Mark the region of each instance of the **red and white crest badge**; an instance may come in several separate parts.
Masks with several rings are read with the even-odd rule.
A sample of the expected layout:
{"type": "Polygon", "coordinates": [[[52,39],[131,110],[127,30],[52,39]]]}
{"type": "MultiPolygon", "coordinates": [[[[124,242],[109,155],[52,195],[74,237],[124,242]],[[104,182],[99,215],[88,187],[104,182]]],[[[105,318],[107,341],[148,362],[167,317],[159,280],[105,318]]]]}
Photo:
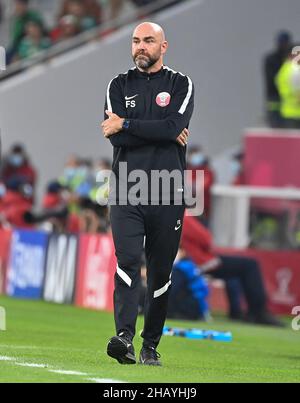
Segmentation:
{"type": "Polygon", "coordinates": [[[162,92],[157,95],[156,100],[157,105],[161,107],[165,107],[169,105],[171,99],[171,95],[167,92],[162,92]]]}

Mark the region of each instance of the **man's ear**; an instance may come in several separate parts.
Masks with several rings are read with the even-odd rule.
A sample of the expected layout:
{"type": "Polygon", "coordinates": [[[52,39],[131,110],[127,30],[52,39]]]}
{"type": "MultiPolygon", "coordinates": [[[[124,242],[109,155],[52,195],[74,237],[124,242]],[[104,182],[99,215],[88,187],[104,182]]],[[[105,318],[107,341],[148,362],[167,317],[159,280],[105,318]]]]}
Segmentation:
{"type": "Polygon", "coordinates": [[[167,41],[164,41],[161,46],[161,51],[163,55],[166,53],[169,45],[167,41]]]}

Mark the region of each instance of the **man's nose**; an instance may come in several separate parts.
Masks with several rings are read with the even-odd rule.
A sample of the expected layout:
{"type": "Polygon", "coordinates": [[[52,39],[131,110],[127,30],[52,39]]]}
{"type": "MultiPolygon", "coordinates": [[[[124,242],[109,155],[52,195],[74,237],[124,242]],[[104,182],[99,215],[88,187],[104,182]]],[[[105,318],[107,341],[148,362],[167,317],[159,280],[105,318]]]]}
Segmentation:
{"type": "Polygon", "coordinates": [[[141,41],[138,45],[138,50],[144,50],[145,49],[145,45],[144,42],[141,41]]]}

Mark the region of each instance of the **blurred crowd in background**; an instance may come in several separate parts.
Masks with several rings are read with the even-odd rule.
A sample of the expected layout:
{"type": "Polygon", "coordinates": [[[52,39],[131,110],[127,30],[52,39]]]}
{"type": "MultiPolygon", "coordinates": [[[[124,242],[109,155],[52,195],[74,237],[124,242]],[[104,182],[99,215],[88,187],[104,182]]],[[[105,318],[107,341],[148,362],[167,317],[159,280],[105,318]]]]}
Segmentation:
{"type": "MultiPolygon", "coordinates": [[[[20,60],[33,58],[42,51],[47,49],[56,44],[74,37],[79,34],[99,26],[105,21],[115,19],[122,15],[124,4],[130,2],[135,8],[157,3],[159,0],[111,0],[104,2],[97,0],[62,0],[54,18],[54,26],[49,26],[42,12],[36,10],[29,0],[13,0],[12,14],[9,26],[10,34],[9,45],[7,49],[7,64],[20,60]]],[[[274,49],[267,53],[263,62],[263,76],[265,92],[265,101],[266,123],[273,128],[300,128],[300,65],[294,62],[297,58],[297,43],[289,31],[284,30],[276,33],[274,49]]],[[[3,18],[3,8],[4,0],[0,0],[0,25],[3,18]]],[[[185,0],[173,0],[170,4],[185,0]]]]}
{"type": "MultiPolygon", "coordinates": [[[[56,233],[110,233],[108,207],[98,201],[107,199],[108,184],[102,170],[111,170],[111,161],[103,157],[96,160],[74,155],[69,156],[57,177],[49,182],[39,207],[36,202],[36,189],[38,173],[24,145],[20,143],[12,146],[2,160],[0,183],[0,228],[16,227],[43,230],[56,233]]],[[[220,256],[214,253],[212,236],[209,229],[212,206],[211,189],[217,180],[217,175],[204,149],[199,145],[189,145],[187,155],[187,168],[192,171],[192,187],[196,186],[196,174],[198,170],[204,171],[204,213],[199,217],[186,217],[181,246],[174,267],[169,316],[180,319],[211,319],[207,300],[209,292],[206,277],[224,280],[229,309],[228,314],[231,319],[280,326],[280,322],[266,310],[266,293],[259,265],[255,260],[234,256],[220,256]],[[245,311],[243,301],[248,303],[245,311]]],[[[104,14],[108,14],[110,19],[117,18],[122,11],[125,0],[111,0],[107,3],[95,0],[63,0],[55,24],[51,28],[45,23],[44,16],[33,8],[28,0],[14,0],[13,16],[10,26],[10,44],[7,54],[9,63],[34,57],[42,50],[47,49],[56,44],[102,24],[104,20],[104,14]],[[103,9],[105,3],[109,8],[109,12],[103,9]]],[[[296,55],[291,52],[296,45],[289,31],[281,31],[276,36],[275,48],[264,57],[263,76],[265,87],[265,107],[267,124],[273,128],[300,128],[300,65],[294,63],[296,55]]],[[[283,232],[279,218],[267,213],[263,214],[251,211],[251,246],[259,246],[271,249],[276,249],[283,244],[280,237],[283,232]]],[[[241,150],[232,155],[231,164],[232,185],[244,185],[244,154],[241,150]]],[[[300,213],[294,235],[294,247],[300,248],[300,213]]],[[[131,0],[135,7],[141,7],[157,0],[131,0]]],[[[146,269],[144,264],[142,271],[144,290],[146,282],[146,269]]],[[[3,1],[0,0],[0,22],[3,17],[3,1]]],[[[143,312],[143,296],[139,309],[143,312]]]]}
{"type": "MultiPolygon", "coordinates": [[[[42,201],[41,217],[38,221],[32,216],[23,212],[34,211],[36,206],[35,199],[35,189],[37,181],[37,173],[23,144],[14,144],[3,160],[1,172],[0,193],[1,226],[19,226],[29,228],[43,225],[44,228],[58,232],[74,232],[78,231],[99,232],[107,229],[108,224],[104,225],[98,214],[92,220],[92,214],[88,216],[84,215],[87,219],[84,225],[82,219],[82,213],[88,210],[96,212],[105,211],[106,207],[100,206],[101,200],[107,198],[108,187],[102,172],[111,169],[111,160],[103,158],[95,161],[89,158],[83,158],[73,155],[68,158],[64,167],[56,179],[49,182],[42,201]],[[43,213],[48,215],[52,212],[66,213],[50,225],[44,224],[42,218],[43,213]]],[[[211,204],[210,192],[215,180],[215,174],[208,158],[200,146],[194,145],[189,148],[187,158],[187,167],[192,173],[192,186],[196,188],[196,174],[198,170],[204,171],[204,189],[205,209],[204,214],[199,217],[199,221],[208,227],[211,204]]]]}
{"type": "MultiPolygon", "coordinates": [[[[87,232],[92,233],[107,232],[109,225],[106,203],[108,191],[108,186],[103,170],[111,170],[111,161],[103,157],[95,161],[89,158],[84,158],[73,155],[68,158],[62,171],[58,173],[57,177],[49,182],[40,205],[36,203],[36,189],[38,174],[23,144],[14,144],[4,157],[2,163],[0,183],[0,227],[10,227],[15,226],[27,228],[41,228],[48,231],[61,232],[87,232]]],[[[270,211],[262,211],[253,204],[251,209],[250,230],[251,246],[270,250],[287,249],[299,249],[300,241],[300,214],[295,216],[295,207],[292,212],[293,220],[293,227],[291,228],[287,201],[287,209],[281,214],[274,214],[270,211]],[[287,232],[289,239],[283,239],[287,232]]],[[[192,145],[188,147],[187,158],[187,169],[191,171],[191,188],[196,189],[196,173],[201,170],[204,174],[204,213],[197,218],[197,222],[209,229],[213,206],[211,191],[213,187],[217,182],[217,174],[208,156],[200,145],[192,145]]],[[[233,154],[230,164],[232,186],[245,186],[244,167],[244,153],[241,151],[233,154]]],[[[300,204],[298,209],[300,213],[300,204]]]]}
{"type": "MultiPolygon", "coordinates": [[[[58,43],[74,37],[79,34],[96,27],[101,26],[105,20],[112,20],[118,18],[121,14],[124,7],[124,3],[129,2],[136,8],[149,5],[158,1],[156,0],[111,0],[104,2],[97,0],[63,0],[55,20],[54,26],[48,26],[42,13],[36,10],[31,4],[30,0],[13,0],[14,5],[13,12],[10,23],[10,42],[7,53],[7,64],[20,60],[31,58],[35,56],[41,51],[45,50],[58,43]]],[[[0,0],[0,24],[3,17],[3,0],[0,0]]]]}
{"type": "MultiPolygon", "coordinates": [[[[40,208],[35,209],[35,193],[37,173],[31,162],[25,147],[21,144],[14,144],[4,159],[2,166],[0,190],[0,227],[5,228],[15,227],[42,230],[57,233],[110,233],[109,213],[107,205],[101,202],[106,201],[108,194],[107,175],[103,172],[111,169],[111,161],[103,158],[95,161],[73,155],[69,157],[57,178],[49,182],[45,191],[40,208]]],[[[180,319],[200,319],[209,320],[211,316],[207,300],[209,293],[209,289],[206,277],[224,281],[229,308],[228,314],[231,319],[276,326],[282,326],[280,322],[266,310],[266,293],[259,265],[255,260],[237,256],[220,256],[214,252],[212,235],[207,227],[211,210],[210,191],[215,179],[209,160],[199,145],[190,146],[187,157],[187,167],[192,170],[193,180],[197,170],[204,170],[205,194],[205,213],[199,218],[186,216],[180,249],[174,266],[173,283],[170,300],[169,317],[180,319]],[[248,308],[245,312],[243,300],[246,300],[248,308]]],[[[143,311],[143,297],[146,285],[146,268],[144,263],[142,270],[143,283],[140,310],[143,311]]]]}
{"type": "Polygon", "coordinates": [[[49,182],[43,198],[41,208],[35,210],[35,194],[37,178],[37,173],[30,160],[26,150],[22,144],[15,144],[4,158],[2,166],[0,190],[0,226],[5,227],[15,226],[23,228],[37,228],[58,233],[69,232],[86,232],[91,233],[106,232],[108,228],[107,209],[96,202],[96,196],[101,197],[101,187],[103,187],[103,199],[108,189],[104,178],[101,184],[101,170],[111,168],[109,160],[101,159],[94,161],[73,156],[69,157],[64,168],[55,180],[49,182]]]}

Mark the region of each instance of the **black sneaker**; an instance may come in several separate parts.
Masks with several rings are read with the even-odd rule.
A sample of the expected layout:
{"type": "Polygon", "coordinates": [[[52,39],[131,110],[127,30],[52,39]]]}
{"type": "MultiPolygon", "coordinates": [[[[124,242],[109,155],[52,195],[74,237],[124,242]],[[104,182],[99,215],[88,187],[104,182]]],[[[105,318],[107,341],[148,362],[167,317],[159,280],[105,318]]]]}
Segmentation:
{"type": "Polygon", "coordinates": [[[154,347],[145,347],[143,346],[140,353],[139,362],[140,364],[154,366],[162,366],[161,362],[159,361],[160,355],[156,350],[154,347]]]}
{"type": "Polygon", "coordinates": [[[122,335],[123,336],[115,336],[110,339],[107,348],[107,354],[111,357],[115,359],[121,364],[136,364],[136,360],[134,348],[131,340],[127,337],[122,335]]]}

